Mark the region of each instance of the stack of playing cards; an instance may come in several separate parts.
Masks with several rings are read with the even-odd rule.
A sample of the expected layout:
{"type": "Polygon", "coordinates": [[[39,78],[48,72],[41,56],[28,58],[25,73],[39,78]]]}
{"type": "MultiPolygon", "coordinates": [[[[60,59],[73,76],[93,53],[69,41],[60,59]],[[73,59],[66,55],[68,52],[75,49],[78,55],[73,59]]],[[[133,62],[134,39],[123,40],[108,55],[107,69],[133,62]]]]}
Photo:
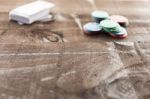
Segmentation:
{"type": "Polygon", "coordinates": [[[9,17],[10,15],[10,20],[12,20],[16,21],[20,24],[32,24],[33,22],[40,21],[50,21],[52,19],[52,15],[49,14],[51,9],[54,7],[54,4],[49,2],[41,1],[35,1],[35,2],[21,6],[16,8],[11,11],[10,10],[9,17]]]}

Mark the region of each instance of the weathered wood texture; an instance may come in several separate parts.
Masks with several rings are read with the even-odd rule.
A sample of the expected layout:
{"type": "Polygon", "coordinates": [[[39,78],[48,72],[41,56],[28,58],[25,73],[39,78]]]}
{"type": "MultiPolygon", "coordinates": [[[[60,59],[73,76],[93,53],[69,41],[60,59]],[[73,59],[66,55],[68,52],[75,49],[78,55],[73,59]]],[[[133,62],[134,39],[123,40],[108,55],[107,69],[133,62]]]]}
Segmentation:
{"type": "Polygon", "coordinates": [[[32,1],[33,0],[0,0],[0,99],[150,99],[150,40],[149,36],[150,34],[149,19],[150,15],[149,11],[150,5],[150,0],[49,0],[57,5],[53,10],[55,18],[54,22],[42,23],[38,22],[31,25],[20,26],[14,22],[9,22],[8,12],[13,8],[19,5],[32,1]],[[82,27],[85,23],[91,21],[90,12],[95,9],[105,10],[112,14],[120,14],[128,17],[130,21],[130,25],[127,29],[129,35],[127,39],[121,40],[113,39],[106,34],[102,34],[90,37],[83,34],[82,27]]]}

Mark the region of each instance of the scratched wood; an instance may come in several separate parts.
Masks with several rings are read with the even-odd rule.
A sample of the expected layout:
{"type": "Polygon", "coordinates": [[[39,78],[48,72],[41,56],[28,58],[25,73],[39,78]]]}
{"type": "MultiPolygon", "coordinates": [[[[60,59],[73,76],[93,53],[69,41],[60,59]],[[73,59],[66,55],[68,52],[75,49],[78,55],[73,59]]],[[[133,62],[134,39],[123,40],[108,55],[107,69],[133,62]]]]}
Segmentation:
{"type": "Polygon", "coordinates": [[[150,5],[150,0],[47,0],[56,4],[56,7],[52,10],[55,20],[52,22],[43,23],[37,22],[31,25],[27,25],[19,26],[16,22],[10,21],[8,15],[9,11],[17,6],[33,1],[34,0],[0,0],[0,99],[113,99],[150,99],[150,42],[149,35],[150,37],[149,19],[150,15],[149,11],[150,5]],[[82,27],[85,23],[92,21],[90,14],[95,9],[105,10],[111,14],[120,14],[125,16],[129,19],[130,23],[129,27],[127,29],[129,35],[127,39],[121,40],[114,39],[106,34],[101,34],[94,36],[87,36],[83,34],[82,27]]]}

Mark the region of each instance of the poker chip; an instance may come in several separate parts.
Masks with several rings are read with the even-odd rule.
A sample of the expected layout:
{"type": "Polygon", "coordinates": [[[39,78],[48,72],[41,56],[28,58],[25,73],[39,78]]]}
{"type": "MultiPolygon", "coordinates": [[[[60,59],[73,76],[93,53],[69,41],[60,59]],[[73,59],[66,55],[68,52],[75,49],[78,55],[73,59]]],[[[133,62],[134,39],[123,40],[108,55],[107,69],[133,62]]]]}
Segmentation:
{"type": "Polygon", "coordinates": [[[127,37],[127,34],[121,35],[122,36],[117,36],[111,33],[109,33],[110,36],[117,39],[123,39],[127,37]]]}
{"type": "Polygon", "coordinates": [[[109,28],[104,28],[102,29],[106,32],[117,33],[121,32],[120,26],[116,26],[118,27],[107,29],[109,28]]]}
{"type": "Polygon", "coordinates": [[[114,29],[118,27],[120,25],[118,23],[111,20],[103,20],[102,22],[101,20],[100,26],[101,26],[106,29],[114,29]]]}
{"type": "Polygon", "coordinates": [[[127,37],[128,35],[127,31],[126,31],[125,27],[129,25],[129,22],[127,18],[123,16],[119,15],[112,15],[110,18],[109,15],[107,12],[103,11],[97,11],[99,10],[92,12],[92,14],[91,14],[93,19],[94,19],[95,22],[91,22],[86,24],[83,26],[83,30],[85,34],[95,34],[106,33],[110,35],[111,37],[119,39],[123,39],[127,37]]]}
{"type": "Polygon", "coordinates": [[[121,36],[125,34],[127,34],[127,33],[126,29],[120,26],[120,28],[119,26],[120,32],[109,32],[117,36],[121,36]]]}
{"type": "Polygon", "coordinates": [[[109,18],[109,14],[106,12],[104,11],[100,11],[98,10],[91,13],[91,14],[93,18],[96,23],[100,23],[101,21],[109,18]]]}
{"type": "Polygon", "coordinates": [[[111,20],[105,20],[101,22],[100,25],[106,33],[107,33],[111,36],[115,38],[117,38],[122,39],[127,37],[127,32],[125,28],[121,27],[118,23],[111,20]]]}
{"type": "Polygon", "coordinates": [[[125,30],[122,26],[121,28],[121,32],[115,34],[113,33],[107,33],[114,38],[122,39],[127,37],[128,33],[127,34],[126,28],[125,30]]]}
{"type": "Polygon", "coordinates": [[[116,22],[120,24],[121,26],[126,27],[129,25],[129,22],[127,18],[123,16],[119,15],[112,15],[110,18],[111,20],[116,22]]]}
{"type": "Polygon", "coordinates": [[[85,34],[96,34],[101,32],[102,30],[102,26],[101,28],[99,24],[94,22],[89,22],[91,23],[88,23],[83,26],[83,30],[85,34]]]}
{"type": "Polygon", "coordinates": [[[108,32],[113,33],[117,33],[121,32],[120,25],[117,23],[113,21],[109,20],[103,20],[100,24],[100,25],[103,29],[104,31],[110,33],[108,32]]]}

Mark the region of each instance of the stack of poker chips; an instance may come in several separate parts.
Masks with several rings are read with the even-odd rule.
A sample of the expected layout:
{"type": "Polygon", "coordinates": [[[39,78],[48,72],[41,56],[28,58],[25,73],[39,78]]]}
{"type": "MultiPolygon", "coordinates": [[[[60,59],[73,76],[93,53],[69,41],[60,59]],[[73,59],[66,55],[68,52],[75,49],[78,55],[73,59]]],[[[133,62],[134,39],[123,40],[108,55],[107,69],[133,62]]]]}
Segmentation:
{"type": "Polygon", "coordinates": [[[90,35],[94,34],[103,33],[108,33],[111,37],[121,39],[126,38],[128,34],[125,28],[126,27],[129,25],[129,22],[127,18],[123,16],[118,15],[114,15],[110,16],[109,15],[107,12],[103,11],[93,11],[95,12],[91,12],[93,13],[91,14],[94,21],[95,22],[91,22],[84,25],[83,29],[85,34],[90,34],[90,35]]]}
{"type": "Polygon", "coordinates": [[[103,29],[103,30],[109,34],[111,36],[115,38],[126,38],[127,36],[127,30],[126,32],[125,28],[121,27],[118,23],[111,20],[105,20],[101,21],[100,25],[103,29]]]}

